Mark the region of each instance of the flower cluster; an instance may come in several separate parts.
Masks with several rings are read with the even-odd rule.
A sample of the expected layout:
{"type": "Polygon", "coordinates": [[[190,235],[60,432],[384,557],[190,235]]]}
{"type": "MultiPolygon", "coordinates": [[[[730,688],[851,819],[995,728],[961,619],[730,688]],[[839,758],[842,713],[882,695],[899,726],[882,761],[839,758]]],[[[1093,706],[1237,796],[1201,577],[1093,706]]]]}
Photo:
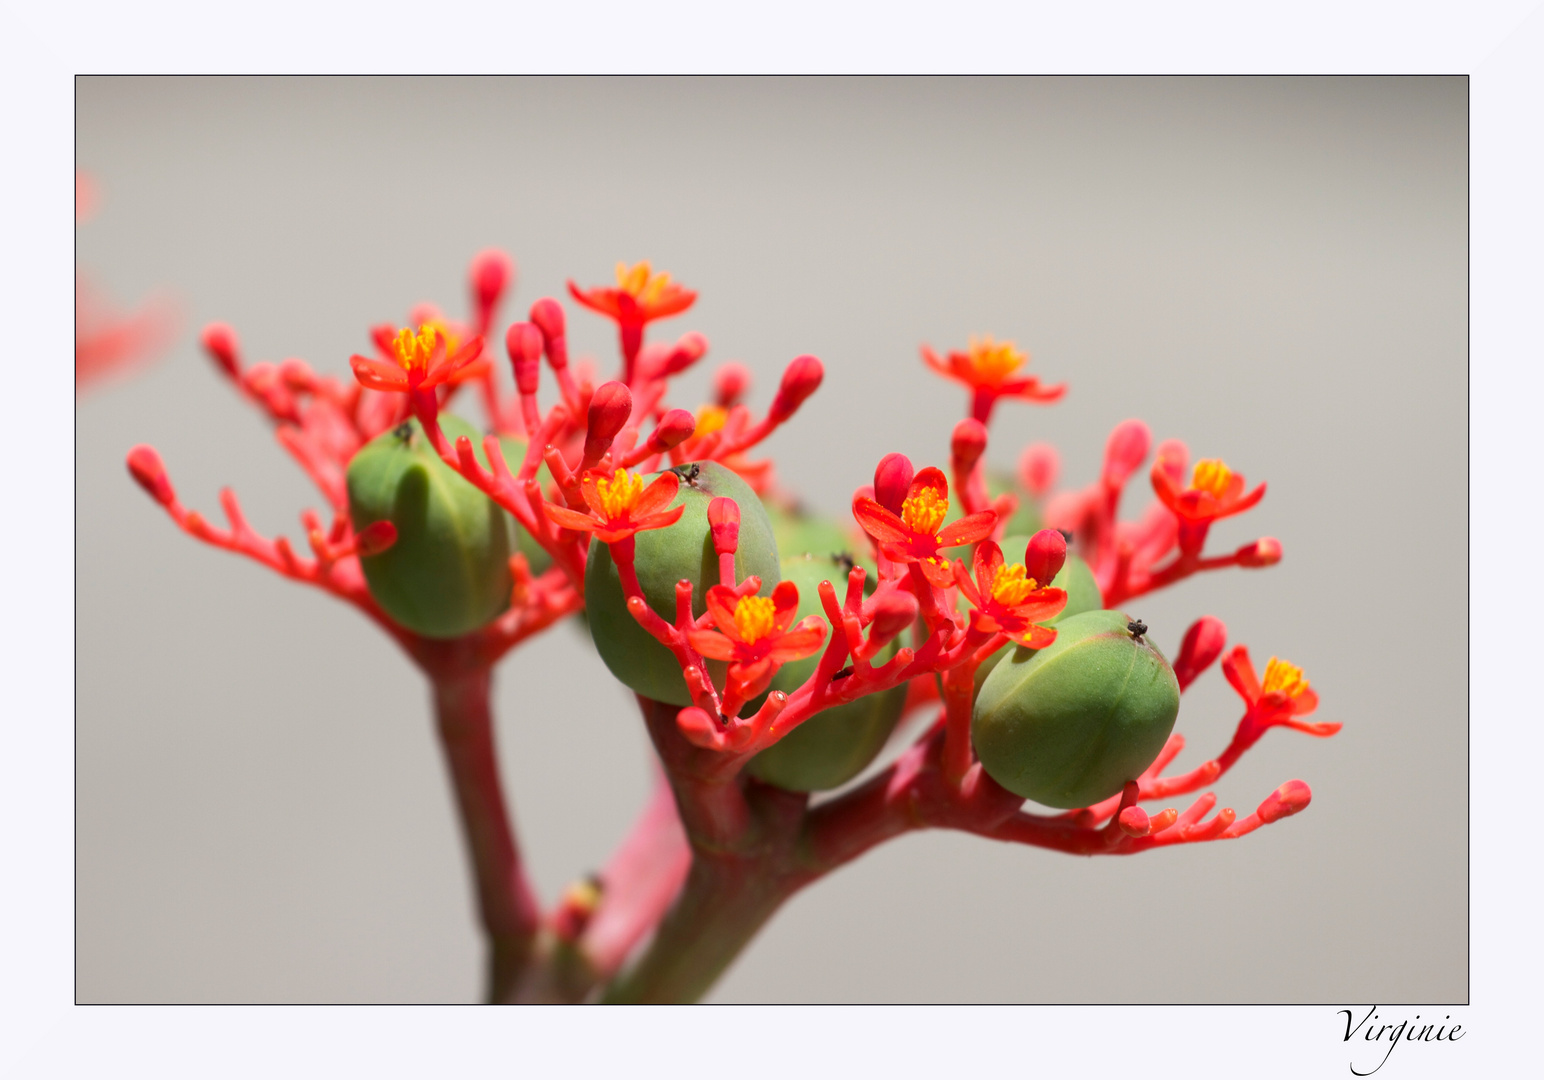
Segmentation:
{"type": "MultiPolygon", "coordinates": [[[[230,527],[221,530],[179,502],[157,453],[144,445],[129,453],[130,472],[184,531],[346,599],[381,624],[430,678],[474,866],[496,1000],[665,1000],[697,997],[783,898],[878,843],[917,828],[947,828],[1079,854],[1125,854],[1160,846],[1237,837],[1304,808],[1308,786],[1289,780],[1242,819],[1204,793],[1184,812],[1140,805],[1208,787],[1273,725],[1325,736],[1339,727],[1300,720],[1318,704],[1301,671],[1274,657],[1259,680],[1242,645],[1227,653],[1223,623],[1207,616],[1191,625],[1171,666],[1146,642],[1147,626],[1114,610],[1126,601],[1205,569],[1270,566],[1282,549],[1268,537],[1222,557],[1202,554],[1210,523],[1256,505],[1265,493],[1213,458],[1189,466],[1183,443],[1162,443],[1150,472],[1156,499],[1137,522],[1117,520],[1122,489],[1147,458],[1152,437],[1138,420],[1115,428],[1099,479],[1085,490],[1056,492],[1057,454],[1041,444],[1024,450],[1017,483],[1004,488],[987,469],[988,425],[998,401],[1055,402],[1066,390],[1021,373],[1027,358],[1010,343],[983,336],[943,359],[924,348],[926,365],[969,388],[968,416],[955,428],[946,469],[886,454],[851,501],[852,523],[812,519],[754,450],[820,387],[825,369],[812,355],[790,361],[764,413],[748,407],[749,373],[738,363],[719,367],[710,401],[686,408],[671,403],[672,381],[709,352],[702,334],[647,343],[651,324],[689,311],[697,295],[645,262],[617,267],[615,286],[568,287],[575,302],[617,325],[622,360],[614,380],[600,381],[591,362],[570,360],[563,304],[544,297],[497,336],[496,315],[515,275],[507,256],[486,252],[471,265],[472,316],[461,324],[428,307],[370,332],[375,354],[351,356],[352,383],[317,374],[301,361],[246,365],[229,327],[209,326],[202,341],[218,368],[275,426],[278,439],[314,479],[333,516],[302,515],[312,557],[252,531],[231,492],[221,494],[230,527]],[[487,694],[493,663],[525,638],[582,609],[606,665],[636,692],[662,767],[662,785],[610,862],[543,912],[526,881],[492,757],[487,694]],[[1006,701],[1016,724],[1056,725],[1080,708],[1079,663],[1095,674],[1111,649],[1164,675],[1173,700],[1217,660],[1248,706],[1231,745],[1187,774],[1163,776],[1184,745],[1155,697],[1156,741],[1135,766],[1117,759],[1115,781],[1050,815],[1024,807],[1036,781],[990,759],[994,701],[1006,701]],[[445,544],[461,590],[499,590],[476,598],[495,614],[468,632],[443,637],[417,622],[421,595],[443,605],[453,583],[418,580],[445,544]],[[853,753],[852,777],[908,719],[932,713],[912,742],[872,778],[810,805],[831,770],[799,755],[853,753]],[[488,431],[479,441],[449,411],[465,387],[478,388],[488,431]],[[435,502],[429,515],[389,517],[402,490],[435,502]],[[485,342],[499,340],[508,356],[512,392],[485,342]],[[389,509],[367,521],[369,498],[389,509]],[[543,365],[554,388],[542,402],[543,365]]],[[[1041,767],[1061,729],[1029,757],[1041,767]]]]}

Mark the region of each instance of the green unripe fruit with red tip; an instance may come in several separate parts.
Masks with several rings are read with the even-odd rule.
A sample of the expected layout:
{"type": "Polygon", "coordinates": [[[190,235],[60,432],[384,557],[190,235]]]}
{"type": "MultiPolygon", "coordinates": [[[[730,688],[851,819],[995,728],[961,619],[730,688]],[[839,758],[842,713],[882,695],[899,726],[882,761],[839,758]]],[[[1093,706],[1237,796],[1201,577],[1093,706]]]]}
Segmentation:
{"type": "MultiPolygon", "coordinates": [[[[506,512],[441,460],[415,418],[377,437],[355,454],[346,473],[351,521],[356,532],[380,520],[390,521],[398,531],[395,543],[382,553],[361,557],[361,564],[371,595],[390,618],[410,631],[430,638],[451,638],[470,633],[496,618],[510,604],[512,583],[508,562],[512,550],[506,512]]],[[[442,413],[438,419],[443,434],[453,444],[461,435],[471,439],[480,462],[486,465],[479,434],[467,421],[442,413]]]]}
{"type": "MultiPolygon", "coordinates": [[[[781,740],[753,757],[745,770],[759,780],[791,791],[815,791],[836,788],[861,772],[877,756],[894,729],[904,707],[908,687],[904,684],[824,711],[809,718],[781,740]]],[[[829,557],[799,556],[782,560],[782,579],[798,585],[800,602],[795,621],[825,613],[818,592],[820,581],[832,581],[839,600],[845,596],[848,565],[829,557]]],[[[817,668],[821,651],[809,657],[783,665],[772,680],[770,689],[791,692],[803,684],[817,668]]],[[[900,647],[898,638],[871,660],[876,666],[888,661],[900,647]]],[[[873,592],[874,574],[866,578],[866,591],[873,592]]]]}
{"type": "Polygon", "coordinates": [[[1143,635],[1132,631],[1127,614],[1095,610],[1061,620],[1056,642],[1042,650],[1017,649],[999,664],[982,686],[973,711],[972,740],[985,772],[1009,791],[1047,806],[1068,809],[1091,805],[1120,792],[1126,781],[1136,779],[1158,755],[1173,730],[1181,691],[1169,663],[1143,635]]]}
{"type": "MultiPolygon", "coordinates": [[[[676,583],[683,579],[691,581],[693,616],[705,614],[707,588],[720,582],[719,565],[707,516],[708,505],[715,497],[731,497],[739,507],[740,521],[735,566],[738,581],[754,574],[762,579],[759,595],[769,596],[780,579],[778,557],[770,522],[760,500],[738,475],[713,461],[676,467],[681,487],[669,507],[683,506],[684,514],[671,526],[636,533],[635,569],[646,601],[661,618],[674,625],[676,614],[676,583]]],[[[585,576],[586,608],[593,642],[612,675],[641,696],[685,707],[692,703],[679,665],[672,652],[641,627],[629,612],[618,571],[606,544],[591,540],[585,576]]],[[[727,669],[727,662],[708,661],[709,675],[721,690],[727,669]]]]}

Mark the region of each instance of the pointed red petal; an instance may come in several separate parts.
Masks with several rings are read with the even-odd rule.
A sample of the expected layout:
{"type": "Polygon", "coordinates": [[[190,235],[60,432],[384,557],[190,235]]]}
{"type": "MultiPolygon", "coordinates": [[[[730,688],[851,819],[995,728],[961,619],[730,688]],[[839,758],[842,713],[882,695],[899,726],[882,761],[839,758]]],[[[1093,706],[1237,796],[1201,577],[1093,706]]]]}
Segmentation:
{"type": "Polygon", "coordinates": [[[1295,716],[1305,715],[1312,712],[1318,707],[1319,701],[1317,693],[1312,688],[1307,688],[1300,694],[1290,700],[1290,713],[1295,716]]]}
{"type": "Polygon", "coordinates": [[[979,584],[979,595],[984,597],[990,594],[991,586],[997,572],[1004,564],[1003,554],[999,546],[993,541],[985,540],[976,548],[973,561],[975,581],[979,584]]]}
{"type": "Polygon", "coordinates": [[[1067,593],[1060,589],[1041,589],[1030,593],[1025,601],[1012,609],[1014,614],[1032,623],[1053,618],[1065,608],[1067,601],[1067,593]]]}
{"type": "Polygon", "coordinates": [[[597,486],[597,476],[593,473],[587,473],[580,479],[580,491],[585,502],[598,519],[604,520],[608,518],[599,494],[597,486]]]}
{"type": "Polygon", "coordinates": [[[917,564],[931,585],[941,589],[946,589],[954,585],[953,574],[947,561],[936,559],[917,559],[917,564]]]}
{"type": "Polygon", "coordinates": [[[672,471],[666,471],[649,484],[639,495],[630,511],[630,516],[636,520],[652,514],[669,505],[678,494],[680,483],[679,475],[672,471]]]}
{"type": "Polygon", "coordinates": [[[631,519],[632,528],[637,531],[644,531],[668,527],[674,524],[683,514],[686,507],[680,506],[660,513],[649,515],[640,519],[631,519]]]}
{"type": "Polygon", "coordinates": [[[360,384],[370,389],[387,392],[404,392],[409,388],[406,373],[399,365],[365,357],[356,354],[350,357],[350,364],[356,379],[360,384]]]}
{"type": "Polygon", "coordinates": [[[681,289],[668,291],[664,297],[644,308],[642,314],[646,321],[668,317],[684,311],[692,305],[697,297],[697,292],[681,289]]]}
{"type": "Polygon", "coordinates": [[[803,620],[792,630],[773,639],[768,659],[781,663],[805,658],[819,649],[825,638],[826,624],[819,616],[810,616],[803,620]]]}
{"type": "Polygon", "coordinates": [[[716,630],[711,629],[689,630],[686,636],[694,649],[704,657],[717,660],[733,660],[736,655],[736,644],[733,640],[716,630]]]}
{"type": "Polygon", "coordinates": [[[1252,706],[1261,696],[1260,684],[1246,647],[1239,644],[1225,656],[1220,663],[1225,676],[1238,693],[1252,706]]]}
{"type": "Polygon", "coordinates": [[[571,280],[567,283],[570,293],[578,303],[598,313],[618,319],[617,290],[601,287],[583,291],[571,280]]]}
{"type": "Polygon", "coordinates": [[[944,499],[948,498],[948,484],[944,473],[936,467],[931,466],[921,470],[915,474],[908,494],[908,498],[916,497],[923,489],[930,488],[934,490],[938,498],[944,499]]]}
{"type": "Polygon", "coordinates": [[[983,607],[983,596],[978,590],[962,560],[954,560],[952,567],[955,582],[972,606],[978,609],[983,607]]]}
{"type": "Polygon", "coordinates": [[[865,532],[881,544],[903,543],[910,538],[911,532],[897,516],[870,498],[861,497],[854,500],[853,505],[854,517],[865,532]]]}
{"type": "Polygon", "coordinates": [[[554,504],[543,502],[542,507],[549,519],[562,527],[578,531],[594,531],[599,523],[594,518],[554,504]]]}
{"type": "Polygon", "coordinates": [[[1046,648],[1056,640],[1057,630],[1053,628],[1037,625],[1031,625],[1025,630],[1017,634],[1010,634],[1011,638],[1020,645],[1036,650],[1046,648]]]}
{"type": "Polygon", "coordinates": [[[707,590],[705,601],[708,612],[719,629],[737,641],[741,640],[734,618],[734,610],[740,599],[731,588],[721,585],[713,585],[707,590]]]}
{"type": "Polygon", "coordinates": [[[994,511],[987,510],[961,518],[943,529],[938,536],[938,544],[940,548],[958,546],[979,541],[990,535],[996,526],[997,516],[994,511]]]}
{"type": "Polygon", "coordinates": [[[780,634],[788,628],[797,612],[799,597],[797,585],[790,581],[782,581],[774,588],[771,598],[774,605],[774,615],[773,634],[780,634]]]}
{"type": "MultiPolygon", "coordinates": [[[[1218,515],[1218,517],[1225,517],[1244,512],[1260,502],[1265,493],[1266,486],[1263,482],[1252,492],[1230,505],[1226,505],[1218,515]]],[[[1239,478],[1241,483],[1243,478],[1239,478]]]]}

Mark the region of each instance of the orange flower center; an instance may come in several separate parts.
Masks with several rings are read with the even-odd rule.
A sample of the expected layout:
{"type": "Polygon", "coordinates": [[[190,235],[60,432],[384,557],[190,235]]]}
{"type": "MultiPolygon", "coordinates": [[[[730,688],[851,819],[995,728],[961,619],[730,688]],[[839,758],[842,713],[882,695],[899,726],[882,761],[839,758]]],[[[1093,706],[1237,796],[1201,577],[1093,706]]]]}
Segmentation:
{"type": "Polygon", "coordinates": [[[1309,689],[1309,683],[1303,676],[1302,669],[1272,655],[1267,665],[1262,684],[1262,693],[1279,692],[1289,699],[1297,697],[1309,689]]]}
{"type": "Polygon", "coordinates": [[[1033,578],[1027,577],[1027,570],[1023,564],[1010,564],[999,568],[992,579],[990,593],[993,600],[1006,607],[1012,607],[1023,603],[1030,593],[1038,589],[1038,584],[1033,578]]]}
{"type": "Polygon", "coordinates": [[[420,326],[417,334],[410,328],[402,328],[393,342],[393,348],[398,363],[406,372],[426,372],[430,358],[434,351],[437,336],[442,336],[440,332],[433,324],[425,323],[420,326]]]}
{"type": "Polygon", "coordinates": [[[1012,342],[995,342],[991,335],[971,339],[969,345],[969,362],[976,375],[984,382],[995,384],[1003,381],[1026,362],[1026,356],[1015,348],[1012,342]]]}
{"type": "Polygon", "coordinates": [[[630,268],[619,262],[616,268],[616,276],[619,288],[630,295],[642,305],[647,306],[658,301],[671,285],[669,273],[653,273],[649,262],[643,261],[630,268]]]}
{"type": "Polygon", "coordinates": [[[697,415],[697,424],[693,434],[693,438],[700,438],[724,428],[727,418],[727,410],[719,406],[710,404],[702,406],[697,415]]]}
{"type": "Polygon", "coordinates": [[[617,468],[611,480],[603,477],[596,480],[596,488],[603,510],[610,519],[614,520],[622,517],[631,509],[644,489],[644,483],[641,475],[631,474],[624,469],[617,468]]]}
{"type": "Polygon", "coordinates": [[[936,536],[949,508],[949,501],[946,495],[941,495],[936,488],[924,487],[904,500],[901,515],[904,524],[914,532],[930,536],[936,536]]]}
{"type": "Polygon", "coordinates": [[[739,637],[744,643],[755,643],[770,635],[774,627],[775,605],[771,598],[756,596],[741,598],[734,611],[734,619],[739,637]]]}
{"type": "Polygon", "coordinates": [[[1197,462],[1194,468],[1191,489],[1208,493],[1219,499],[1223,497],[1234,473],[1219,459],[1205,459],[1197,462]]]}

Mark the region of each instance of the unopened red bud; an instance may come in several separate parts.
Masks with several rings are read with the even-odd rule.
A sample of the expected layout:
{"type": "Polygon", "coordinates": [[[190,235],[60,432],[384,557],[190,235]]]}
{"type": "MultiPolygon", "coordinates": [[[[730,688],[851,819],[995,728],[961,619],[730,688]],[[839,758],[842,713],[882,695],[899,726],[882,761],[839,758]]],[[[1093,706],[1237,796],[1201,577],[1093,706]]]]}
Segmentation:
{"type": "Polygon", "coordinates": [[[1146,836],[1151,831],[1152,823],[1146,812],[1140,806],[1130,806],[1120,812],[1117,819],[1119,828],[1128,835],[1134,837],[1146,836]]]}
{"type": "Polygon", "coordinates": [[[367,526],[356,535],[355,548],[359,556],[366,557],[384,552],[394,545],[397,539],[397,529],[391,521],[379,520],[367,526]]]}
{"type": "Polygon", "coordinates": [[[877,648],[893,639],[915,621],[918,611],[918,604],[914,596],[907,592],[893,591],[882,596],[875,604],[869,638],[871,644],[877,648]]]}
{"type": "Polygon", "coordinates": [[[585,460],[592,462],[599,459],[610,447],[611,443],[629,419],[632,409],[632,394],[624,383],[611,381],[597,388],[591,398],[588,410],[588,423],[584,451],[585,460]]]}
{"type": "Polygon", "coordinates": [[[797,358],[789,364],[784,373],[779,389],[769,412],[769,418],[776,422],[782,422],[791,416],[808,397],[816,391],[823,380],[823,365],[815,356],[805,355],[797,358]]]}
{"type": "Polygon", "coordinates": [[[904,501],[908,494],[915,474],[912,463],[904,454],[892,453],[882,458],[875,471],[874,498],[879,504],[897,515],[901,514],[904,501]]]}
{"type": "Polygon", "coordinates": [[[127,457],[128,467],[136,482],[161,505],[169,505],[175,498],[175,492],[166,474],[163,462],[158,453],[152,446],[141,444],[132,448],[127,457]]]}
{"type": "Polygon", "coordinates": [[[1139,420],[1133,419],[1122,422],[1112,432],[1107,443],[1103,471],[1104,484],[1117,488],[1124,484],[1131,474],[1147,456],[1151,443],[1151,434],[1147,425],[1139,420]]]}
{"type": "Polygon", "coordinates": [[[679,339],[675,345],[668,350],[656,373],[660,377],[675,375],[685,370],[702,358],[708,350],[708,341],[701,333],[689,332],[679,339]]]}
{"type": "Polygon", "coordinates": [[[1290,780],[1282,785],[1262,802],[1257,811],[1262,822],[1268,824],[1297,813],[1306,808],[1311,800],[1311,791],[1308,785],[1300,780],[1290,780]]]}
{"type": "Polygon", "coordinates": [[[515,379],[519,393],[523,395],[534,395],[538,389],[543,340],[540,330],[530,323],[518,322],[510,326],[506,334],[506,347],[512,364],[515,379]]]}
{"type": "Polygon", "coordinates": [[[737,363],[726,363],[717,370],[714,381],[714,389],[716,402],[719,406],[727,409],[737,403],[747,391],[751,382],[751,375],[748,369],[737,363]]]}
{"type": "Polygon", "coordinates": [[[661,452],[672,448],[689,438],[695,430],[697,422],[695,417],[689,411],[682,409],[671,409],[661,420],[649,440],[650,447],[661,452]]]}
{"type": "Polygon", "coordinates": [[[488,249],[478,254],[473,258],[470,268],[470,281],[477,307],[480,312],[487,313],[495,306],[507,287],[513,274],[513,263],[507,254],[496,249],[488,249]]]}
{"type": "Polygon", "coordinates": [[[1182,690],[1211,665],[1221,655],[1227,640],[1226,629],[1222,621],[1210,616],[1204,616],[1191,625],[1184,636],[1179,653],[1173,664],[1173,668],[1182,690]]]}
{"type": "Polygon", "coordinates": [[[707,514],[715,551],[719,555],[733,553],[737,550],[740,526],[740,511],[738,505],[733,499],[726,497],[716,497],[709,503],[707,514]]]}
{"type": "Polygon", "coordinates": [[[1043,497],[1055,483],[1059,472],[1059,455],[1054,447],[1045,443],[1037,443],[1026,447],[1021,456],[1019,464],[1021,481],[1030,494],[1037,498],[1043,497]]]}
{"type": "Polygon", "coordinates": [[[1067,546],[1065,537],[1057,529],[1041,529],[1030,538],[1025,554],[1026,575],[1042,587],[1047,587],[1060,571],[1067,557],[1067,546]]]}
{"type": "Polygon", "coordinates": [[[279,376],[284,385],[293,390],[300,391],[311,390],[315,385],[315,374],[306,362],[298,358],[289,358],[282,362],[279,368],[279,376]]]}
{"type": "Polygon", "coordinates": [[[952,434],[951,449],[955,466],[961,473],[969,473],[986,449],[988,434],[985,425],[973,418],[966,418],[956,425],[952,434]]]}
{"type": "Polygon", "coordinates": [[[1254,568],[1268,567],[1279,562],[1282,557],[1282,547],[1279,541],[1271,537],[1265,537],[1242,547],[1236,552],[1235,557],[1241,567],[1254,568]]]}
{"type": "Polygon", "coordinates": [[[1188,463],[1188,448],[1183,441],[1176,439],[1169,439],[1160,444],[1155,457],[1154,471],[1164,473],[1175,486],[1182,488],[1186,486],[1185,470],[1188,463]]]}
{"type": "Polygon", "coordinates": [[[239,343],[235,332],[229,325],[222,323],[210,323],[203,331],[200,339],[202,347],[230,378],[236,379],[240,377],[239,343]]]}

